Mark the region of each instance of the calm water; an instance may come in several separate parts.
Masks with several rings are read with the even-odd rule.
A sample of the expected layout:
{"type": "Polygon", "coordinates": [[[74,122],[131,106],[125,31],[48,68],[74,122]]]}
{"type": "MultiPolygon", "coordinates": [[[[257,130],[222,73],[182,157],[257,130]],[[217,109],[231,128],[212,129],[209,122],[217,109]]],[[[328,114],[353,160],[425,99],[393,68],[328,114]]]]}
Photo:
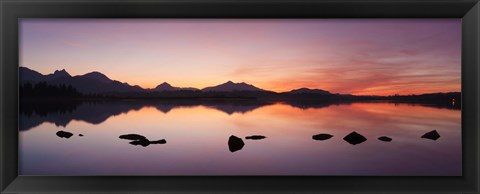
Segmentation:
{"type": "Polygon", "coordinates": [[[313,106],[293,105],[278,103],[270,104],[246,102],[239,103],[221,102],[206,102],[119,101],[104,103],[82,103],[47,105],[24,105],[25,109],[20,115],[19,155],[20,175],[225,175],[434,175],[461,176],[461,110],[417,105],[382,103],[325,104],[313,106]],[[145,147],[132,145],[126,140],[118,139],[121,134],[140,134],[151,140],[166,139],[167,144],[156,144],[145,147]],[[353,130],[368,138],[363,144],[351,145],[342,139],[353,130]],[[240,151],[230,152],[227,142],[231,134],[241,138],[246,144],[240,151]],[[425,133],[436,129],[441,136],[437,141],[419,138],[425,133]],[[314,141],[311,135],[326,133],[334,135],[331,139],[323,141],[314,141]],[[58,130],[71,132],[75,135],[68,139],[55,136],[58,130]],[[246,135],[265,135],[267,139],[257,140],[245,140],[246,135]],[[393,142],[383,142],[376,139],[384,135],[393,138],[393,142]]]}

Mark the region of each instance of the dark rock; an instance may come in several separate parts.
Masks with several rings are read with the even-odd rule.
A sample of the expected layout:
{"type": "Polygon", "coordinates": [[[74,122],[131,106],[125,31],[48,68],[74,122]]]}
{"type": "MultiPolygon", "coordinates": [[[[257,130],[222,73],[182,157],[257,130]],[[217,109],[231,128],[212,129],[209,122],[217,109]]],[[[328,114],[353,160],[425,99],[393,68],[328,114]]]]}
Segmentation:
{"type": "Polygon", "coordinates": [[[140,139],[142,140],[138,140],[130,142],[130,144],[135,145],[140,145],[144,147],[145,147],[150,145],[150,141],[149,141],[146,139],[140,139]]]}
{"type": "Polygon", "coordinates": [[[135,140],[147,140],[147,138],[141,135],[135,134],[125,134],[127,135],[123,135],[119,136],[120,139],[135,140]]]}
{"type": "Polygon", "coordinates": [[[318,135],[314,135],[313,134],[312,139],[316,140],[320,140],[321,141],[329,139],[333,137],[333,135],[327,134],[316,134],[318,135]]]}
{"type": "Polygon", "coordinates": [[[149,141],[150,144],[166,144],[167,143],[165,139],[160,139],[162,140],[153,141],[149,141]]]}
{"type": "Polygon", "coordinates": [[[343,138],[344,140],[353,145],[359,144],[362,143],[367,140],[365,137],[360,134],[359,134],[354,131],[343,138]]]}
{"type": "Polygon", "coordinates": [[[85,136],[83,134],[79,134],[80,138],[81,137],[85,136]]]}
{"type": "Polygon", "coordinates": [[[244,146],[245,145],[242,139],[232,135],[231,137],[230,135],[228,142],[229,150],[232,152],[234,152],[242,149],[244,146]]]}
{"type": "Polygon", "coordinates": [[[386,142],[391,142],[392,140],[392,138],[386,136],[382,136],[378,138],[378,140],[386,142]]]}
{"type": "Polygon", "coordinates": [[[144,147],[148,146],[151,144],[166,144],[166,140],[164,139],[153,141],[148,140],[147,138],[141,135],[135,134],[125,134],[127,135],[122,135],[118,137],[121,139],[133,140],[135,141],[131,141],[130,144],[135,145],[140,145],[144,147]]]}
{"type": "Polygon", "coordinates": [[[245,137],[245,139],[258,140],[266,138],[265,136],[259,135],[251,135],[253,136],[249,136],[245,137]]]}
{"type": "Polygon", "coordinates": [[[421,136],[421,138],[430,139],[435,141],[436,140],[440,138],[440,137],[439,133],[435,130],[428,132],[421,136]]]}
{"type": "Polygon", "coordinates": [[[58,131],[56,134],[57,136],[63,138],[67,138],[67,139],[71,137],[72,135],[73,137],[73,133],[68,132],[64,131],[58,131]]]}
{"type": "Polygon", "coordinates": [[[166,140],[164,139],[159,140],[155,141],[150,141],[147,139],[142,139],[138,140],[130,142],[130,144],[135,145],[140,145],[144,147],[148,146],[152,144],[166,144],[166,140]]]}

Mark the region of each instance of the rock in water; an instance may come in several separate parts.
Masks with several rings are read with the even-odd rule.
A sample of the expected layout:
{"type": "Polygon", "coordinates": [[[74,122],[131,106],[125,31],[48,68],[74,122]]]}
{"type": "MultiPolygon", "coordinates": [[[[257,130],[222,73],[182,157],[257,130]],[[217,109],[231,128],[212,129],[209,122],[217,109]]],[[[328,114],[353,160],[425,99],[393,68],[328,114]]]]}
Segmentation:
{"type": "Polygon", "coordinates": [[[382,136],[377,139],[381,140],[379,141],[390,142],[392,141],[392,138],[386,136],[382,136]]]}
{"type": "Polygon", "coordinates": [[[155,141],[150,141],[147,139],[139,139],[141,140],[137,140],[130,142],[130,144],[135,145],[140,145],[144,147],[146,147],[150,145],[151,144],[166,144],[166,140],[164,139],[159,140],[155,141]]]}
{"type": "Polygon", "coordinates": [[[63,138],[67,138],[67,139],[71,137],[72,135],[73,137],[73,133],[68,132],[64,131],[58,131],[56,134],[57,136],[63,138]]]}
{"type": "Polygon", "coordinates": [[[167,143],[165,139],[160,139],[162,140],[153,141],[148,142],[151,144],[166,144],[167,143]]]}
{"type": "Polygon", "coordinates": [[[165,144],[167,140],[163,139],[155,141],[151,141],[149,140],[144,136],[136,134],[125,134],[127,135],[123,135],[119,136],[120,139],[133,140],[135,141],[131,141],[130,144],[135,145],[140,145],[144,147],[148,146],[151,144],[165,144]]]}
{"type": "Polygon", "coordinates": [[[150,146],[150,141],[149,141],[145,139],[140,139],[142,140],[138,140],[130,142],[130,144],[135,145],[140,145],[144,147],[148,146],[149,144],[150,146]]]}
{"type": "Polygon", "coordinates": [[[359,144],[362,143],[367,140],[365,137],[360,134],[359,134],[354,131],[343,138],[344,140],[353,145],[359,144]]]}
{"type": "Polygon", "coordinates": [[[81,137],[85,136],[83,134],[79,134],[80,138],[81,137]]]}
{"type": "Polygon", "coordinates": [[[428,132],[421,136],[421,138],[430,139],[435,141],[436,140],[440,138],[440,137],[439,133],[435,130],[428,132]]]}
{"type": "Polygon", "coordinates": [[[313,134],[312,139],[316,140],[320,140],[321,141],[329,139],[333,137],[333,135],[327,134],[316,134],[318,135],[314,135],[313,134]]]}
{"type": "Polygon", "coordinates": [[[245,139],[258,140],[266,138],[265,136],[259,135],[251,135],[253,136],[249,136],[245,137],[245,139]]]}
{"type": "Polygon", "coordinates": [[[230,135],[228,142],[229,150],[232,152],[234,152],[242,149],[244,146],[245,145],[242,139],[232,135],[231,137],[230,135]]]}
{"type": "Polygon", "coordinates": [[[119,136],[120,139],[135,140],[146,140],[147,138],[141,135],[135,134],[125,134],[127,135],[123,135],[119,136]]]}

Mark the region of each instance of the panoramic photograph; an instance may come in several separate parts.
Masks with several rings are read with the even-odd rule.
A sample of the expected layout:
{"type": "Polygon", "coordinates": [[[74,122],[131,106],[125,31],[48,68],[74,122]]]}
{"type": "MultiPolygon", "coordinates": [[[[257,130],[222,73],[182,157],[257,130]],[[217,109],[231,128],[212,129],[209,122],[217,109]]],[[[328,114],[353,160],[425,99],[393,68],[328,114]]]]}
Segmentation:
{"type": "Polygon", "coordinates": [[[19,19],[19,175],[36,176],[220,176],[227,175],[274,176],[462,176],[461,99],[461,19],[19,19]]]}

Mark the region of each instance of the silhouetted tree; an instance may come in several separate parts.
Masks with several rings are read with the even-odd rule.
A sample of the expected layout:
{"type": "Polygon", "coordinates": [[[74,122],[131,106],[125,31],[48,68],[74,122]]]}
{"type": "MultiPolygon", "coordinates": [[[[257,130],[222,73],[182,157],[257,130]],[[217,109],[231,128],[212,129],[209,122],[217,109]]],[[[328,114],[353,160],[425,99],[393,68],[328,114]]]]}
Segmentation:
{"type": "Polygon", "coordinates": [[[30,83],[21,84],[19,88],[19,92],[20,96],[21,99],[32,98],[67,98],[80,97],[83,95],[80,93],[74,88],[70,85],[67,86],[63,84],[61,85],[50,85],[45,82],[40,82],[35,85],[33,85],[30,83]]]}

